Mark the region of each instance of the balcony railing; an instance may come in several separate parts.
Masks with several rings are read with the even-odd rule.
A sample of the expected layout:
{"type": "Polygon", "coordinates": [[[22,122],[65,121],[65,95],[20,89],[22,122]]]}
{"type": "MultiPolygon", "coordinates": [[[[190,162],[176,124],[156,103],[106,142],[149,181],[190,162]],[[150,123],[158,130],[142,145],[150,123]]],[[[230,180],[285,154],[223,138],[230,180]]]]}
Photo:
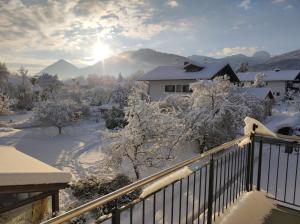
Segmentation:
{"type": "Polygon", "coordinates": [[[283,204],[297,209],[300,208],[300,190],[297,191],[297,186],[300,186],[300,176],[298,179],[299,157],[299,151],[300,145],[296,142],[300,140],[282,135],[277,139],[265,136],[251,135],[251,142],[247,145],[240,148],[237,144],[250,136],[244,136],[209,150],[188,160],[182,162],[146,178],[140,180],[116,191],[78,207],[58,216],[44,222],[44,224],[62,223],[101,206],[138,189],[142,189],[146,186],[179,170],[187,166],[192,170],[191,174],[179,180],[174,181],[166,185],[162,185],[158,190],[149,194],[144,198],[140,198],[124,206],[116,208],[109,214],[98,219],[97,223],[125,224],[130,223],[206,223],[211,224],[219,216],[245,192],[253,190],[254,181],[257,189],[267,191],[267,196],[283,204]]]}

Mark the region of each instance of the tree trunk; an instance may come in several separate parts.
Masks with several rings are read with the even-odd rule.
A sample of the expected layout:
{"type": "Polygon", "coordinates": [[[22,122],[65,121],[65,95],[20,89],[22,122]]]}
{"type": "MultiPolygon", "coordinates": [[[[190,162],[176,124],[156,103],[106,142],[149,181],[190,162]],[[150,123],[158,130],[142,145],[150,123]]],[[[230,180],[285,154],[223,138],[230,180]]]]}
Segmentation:
{"type": "Polygon", "coordinates": [[[60,136],[62,133],[62,127],[58,127],[59,133],[60,136]]]}
{"type": "Polygon", "coordinates": [[[140,173],[138,169],[138,166],[137,165],[133,165],[134,170],[136,177],[136,179],[140,179],[140,173]]]}

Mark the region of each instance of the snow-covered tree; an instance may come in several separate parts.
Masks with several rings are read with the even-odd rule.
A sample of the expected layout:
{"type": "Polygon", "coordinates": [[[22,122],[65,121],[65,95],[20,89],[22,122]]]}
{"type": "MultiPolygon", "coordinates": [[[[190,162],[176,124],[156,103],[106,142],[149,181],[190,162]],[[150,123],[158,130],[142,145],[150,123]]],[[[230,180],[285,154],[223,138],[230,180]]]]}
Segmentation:
{"type": "Polygon", "coordinates": [[[125,110],[125,117],[128,123],[124,128],[114,132],[105,133],[106,138],[109,138],[112,142],[110,146],[114,160],[120,165],[120,161],[125,159],[130,162],[132,166],[137,179],[141,178],[141,169],[144,167],[155,167],[160,166],[167,160],[171,158],[179,140],[176,141],[179,135],[177,130],[183,130],[177,118],[173,115],[174,111],[172,109],[162,110],[157,102],[150,102],[149,97],[142,83],[133,89],[128,99],[128,106],[125,110]]]}
{"type": "Polygon", "coordinates": [[[0,115],[3,114],[5,114],[9,112],[10,110],[10,106],[12,105],[13,101],[6,95],[0,92],[0,115]]]}
{"type": "Polygon", "coordinates": [[[0,61],[0,88],[2,88],[2,87],[7,80],[8,77],[10,73],[9,72],[5,64],[6,63],[1,63],[0,61]]]}
{"type": "Polygon", "coordinates": [[[232,88],[228,77],[217,77],[213,80],[205,80],[193,83],[191,87],[193,91],[191,98],[191,103],[189,111],[184,116],[187,132],[186,132],[188,139],[194,140],[198,142],[200,146],[200,151],[208,147],[220,144],[234,138],[242,124],[243,119],[249,111],[249,108],[240,103],[241,99],[236,99],[231,96],[231,92],[232,88]]]}
{"type": "Polygon", "coordinates": [[[62,128],[73,123],[76,119],[75,112],[76,114],[77,109],[76,105],[73,101],[69,100],[49,100],[47,101],[43,101],[37,104],[37,105],[34,109],[34,115],[35,119],[44,125],[48,125],[57,127],[60,135],[62,132],[62,128]]]}
{"type": "Polygon", "coordinates": [[[55,75],[53,76],[47,73],[45,73],[38,77],[38,78],[36,81],[36,82],[43,90],[43,91],[41,96],[42,100],[47,100],[52,97],[52,96],[57,94],[57,92],[63,85],[64,84],[60,81],[58,79],[57,75],[55,75]]]}
{"type": "Polygon", "coordinates": [[[253,87],[264,87],[265,85],[265,74],[263,73],[257,73],[255,77],[254,84],[253,82],[253,87]]]}
{"type": "Polygon", "coordinates": [[[23,67],[21,67],[18,72],[21,77],[22,81],[17,87],[18,94],[17,94],[16,98],[17,100],[16,105],[17,109],[31,109],[33,106],[33,99],[32,84],[30,80],[27,75],[28,74],[28,70],[27,70],[23,67]]]}
{"type": "Polygon", "coordinates": [[[126,107],[127,101],[129,90],[126,86],[120,83],[116,86],[111,95],[111,99],[112,103],[118,104],[121,107],[119,108],[124,108],[125,105],[126,107]]]}

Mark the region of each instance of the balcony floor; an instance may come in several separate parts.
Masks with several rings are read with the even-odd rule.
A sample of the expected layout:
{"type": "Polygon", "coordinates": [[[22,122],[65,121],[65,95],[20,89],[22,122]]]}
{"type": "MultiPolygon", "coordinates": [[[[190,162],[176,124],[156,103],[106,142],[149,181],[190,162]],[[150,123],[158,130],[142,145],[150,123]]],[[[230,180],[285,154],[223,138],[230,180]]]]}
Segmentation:
{"type": "Polygon", "coordinates": [[[276,207],[272,209],[267,217],[265,217],[263,224],[281,224],[283,223],[296,224],[300,223],[300,212],[284,207],[277,205],[276,207]]]}
{"type": "Polygon", "coordinates": [[[267,198],[265,192],[252,191],[244,194],[239,201],[235,202],[227,211],[224,215],[216,220],[216,223],[221,224],[249,224],[280,224],[284,223],[293,224],[300,224],[300,212],[295,210],[284,207],[276,204],[274,200],[267,198]]]}

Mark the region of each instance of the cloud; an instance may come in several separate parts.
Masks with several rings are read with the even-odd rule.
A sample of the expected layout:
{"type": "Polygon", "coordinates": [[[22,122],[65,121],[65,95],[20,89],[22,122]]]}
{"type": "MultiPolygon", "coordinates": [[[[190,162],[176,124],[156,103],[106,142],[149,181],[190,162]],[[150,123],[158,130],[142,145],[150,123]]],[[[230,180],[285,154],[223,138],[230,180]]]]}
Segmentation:
{"type": "Polygon", "coordinates": [[[294,6],[290,4],[285,7],[283,8],[286,10],[295,8],[294,7],[294,6]]]}
{"type": "Polygon", "coordinates": [[[252,56],[256,51],[257,53],[257,47],[240,47],[236,46],[238,47],[228,47],[224,48],[220,51],[217,51],[209,53],[209,56],[220,57],[230,56],[232,55],[239,54],[243,54],[248,56],[252,56]]]}
{"type": "Polygon", "coordinates": [[[247,10],[251,8],[251,0],[244,0],[237,6],[244,9],[245,10],[247,10]]]}
{"type": "Polygon", "coordinates": [[[179,5],[177,1],[175,0],[169,0],[167,3],[167,5],[173,8],[180,6],[179,5]]]}
{"type": "MultiPolygon", "coordinates": [[[[186,21],[182,20],[153,20],[158,10],[153,7],[151,1],[129,0],[113,0],[109,1],[89,0],[55,1],[33,1],[11,0],[9,1],[0,1],[0,49],[6,48],[10,49],[11,58],[6,55],[1,55],[1,60],[6,61],[22,61],[25,57],[25,52],[43,52],[48,57],[55,56],[55,51],[62,52],[61,57],[66,56],[67,59],[83,58],[91,55],[91,48],[97,40],[104,41],[109,41],[110,46],[117,46],[120,39],[148,40],[165,31],[178,32],[188,27],[186,21]]],[[[175,6],[175,2],[171,5],[175,6]]]]}

